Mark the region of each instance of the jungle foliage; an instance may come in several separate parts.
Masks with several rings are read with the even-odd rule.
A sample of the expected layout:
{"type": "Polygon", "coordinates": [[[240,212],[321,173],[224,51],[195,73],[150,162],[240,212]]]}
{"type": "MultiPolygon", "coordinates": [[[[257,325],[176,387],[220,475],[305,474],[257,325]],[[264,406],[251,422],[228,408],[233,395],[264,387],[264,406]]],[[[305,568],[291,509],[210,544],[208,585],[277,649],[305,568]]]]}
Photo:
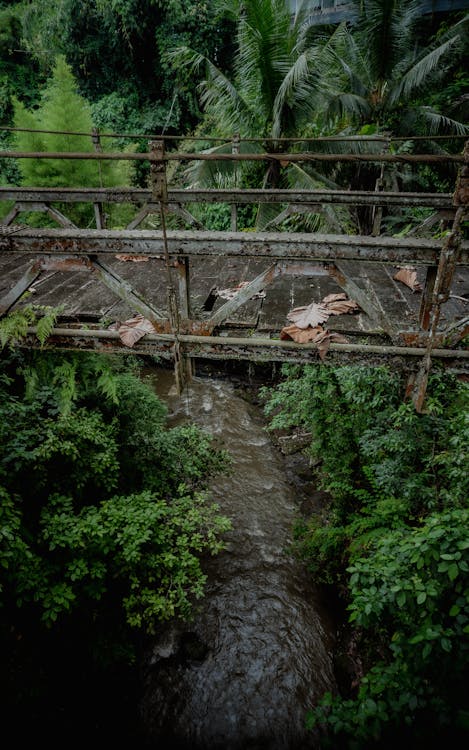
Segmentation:
{"type": "Polygon", "coordinates": [[[78,3],[73,0],[52,3],[47,0],[31,0],[27,2],[8,2],[1,0],[0,5],[4,30],[0,38],[0,84],[6,87],[5,107],[9,107],[9,97],[14,95],[29,105],[37,100],[41,84],[53,68],[58,55],[64,55],[78,82],[80,93],[93,102],[95,125],[115,131],[139,133],[177,130],[184,130],[192,126],[198,117],[198,106],[188,79],[175,91],[173,75],[163,58],[168,45],[183,43],[195,44],[217,59],[230,45],[231,24],[225,23],[212,0],[82,0],[78,3]]]}
{"type": "Polygon", "coordinates": [[[411,403],[402,402],[403,384],[400,377],[385,368],[288,366],[284,370],[285,379],[276,389],[264,392],[271,430],[301,429],[312,434],[307,452],[316,468],[319,485],[331,495],[328,507],[297,524],[294,549],[308,566],[315,580],[338,590],[349,615],[352,638],[361,643],[364,665],[363,674],[355,675],[357,684],[337,696],[327,695],[309,717],[309,725],[323,728],[332,747],[387,747],[407,736],[421,742],[452,736],[460,740],[469,730],[469,704],[463,687],[469,664],[469,527],[467,449],[469,435],[468,386],[447,374],[437,373],[431,378],[425,414],[417,414],[411,403]]]}
{"type": "MultiPolygon", "coordinates": [[[[197,47],[179,46],[168,55],[178,73],[189,71],[202,79],[198,87],[203,114],[198,132],[223,135],[236,132],[246,139],[264,138],[262,142],[242,141],[241,148],[245,153],[319,150],[372,152],[382,148],[382,143],[363,140],[368,136],[384,134],[408,137],[409,141],[392,144],[391,151],[406,152],[414,149],[412,135],[428,135],[427,151],[441,150],[441,144],[430,142],[433,134],[468,133],[456,81],[464,77],[462,62],[467,45],[469,16],[458,18],[436,32],[422,23],[420,3],[403,0],[367,0],[357,3],[357,20],[352,24],[343,23],[333,28],[312,25],[308,2],[296,3],[296,16],[292,19],[290,5],[282,0],[224,0],[221,4],[232,17],[239,18],[232,69],[226,72],[197,47]],[[363,135],[362,141],[300,143],[288,142],[288,138],[333,136],[363,135]],[[439,97],[429,94],[435,90],[446,93],[439,97]]],[[[374,189],[380,169],[364,166],[270,163],[262,170],[228,162],[207,161],[194,164],[187,172],[190,185],[277,187],[301,189],[320,187],[374,189]]],[[[255,218],[257,229],[279,225],[283,229],[318,230],[319,225],[344,234],[359,227],[363,234],[371,230],[362,216],[355,217],[352,212],[324,207],[320,214],[310,214],[307,218],[283,213],[285,208],[260,205],[255,218]]],[[[407,170],[386,169],[381,178],[390,190],[409,189],[411,178],[407,170]]],[[[231,152],[231,142],[205,147],[212,154],[231,152]]],[[[443,148],[459,150],[460,142],[449,139],[443,148]]],[[[435,180],[438,173],[431,170],[430,180],[435,180]]]]}
{"type": "Polygon", "coordinates": [[[1,451],[0,474],[2,490],[3,540],[2,552],[3,593],[8,601],[37,615],[48,626],[86,602],[97,612],[110,591],[120,592],[116,600],[129,624],[155,629],[160,621],[177,614],[188,615],[193,596],[201,596],[204,581],[198,556],[205,551],[214,553],[222,547],[219,537],[228,524],[206,500],[203,491],[208,476],[224,467],[226,456],[211,447],[210,439],[191,426],[165,428],[166,409],[148,386],[129,370],[98,355],[41,353],[21,355],[13,350],[3,361],[1,385],[1,451]]]}
{"type": "MultiPolygon", "coordinates": [[[[0,89],[4,95],[0,110],[0,124],[53,129],[98,129],[122,134],[118,139],[101,139],[104,147],[147,149],[147,139],[129,139],[124,133],[187,133],[189,150],[231,151],[232,143],[190,142],[190,136],[241,134],[243,138],[265,138],[264,143],[241,142],[242,151],[306,150],[309,145],[283,142],[278,138],[391,134],[407,137],[421,133],[430,139],[420,146],[428,151],[460,151],[460,140],[431,141],[432,134],[467,133],[467,77],[464,67],[469,17],[463,13],[437,15],[433,20],[422,19],[418,1],[376,0],[357,2],[358,21],[332,28],[310,24],[307,2],[297,4],[294,20],[286,0],[170,0],[111,0],[7,2],[0,0],[0,13],[4,30],[0,38],[0,89]],[[44,106],[59,65],[66,63],[82,101],[81,112],[73,119],[74,108],[44,106]]],[[[388,189],[453,189],[455,175],[449,164],[441,168],[385,168],[345,165],[255,164],[207,161],[171,176],[184,184],[246,187],[337,188],[374,189],[378,177],[388,189]]],[[[371,232],[369,210],[326,206],[319,213],[299,214],[286,206],[260,205],[239,210],[240,229],[275,227],[289,231],[371,232]]],[[[69,185],[71,173],[84,178],[82,185],[120,183],[108,161],[86,165],[82,162],[68,165],[63,186],[69,185]]],[[[227,207],[210,205],[193,209],[207,228],[222,229],[230,225],[227,207]]],[[[420,223],[422,217],[408,210],[401,216],[391,211],[383,220],[384,231],[400,232],[420,223]]],[[[0,168],[0,182],[28,184],[27,166],[3,161],[0,168]]],[[[53,146],[54,136],[34,139],[31,134],[13,140],[7,132],[0,135],[0,146],[53,146]]],[[[380,143],[338,142],[315,142],[315,150],[379,150],[380,143]]],[[[124,181],[145,186],[149,166],[141,162],[124,181]]],[[[55,165],[42,163],[31,169],[39,179],[50,165],[52,178],[60,176],[55,165]]],[[[396,152],[416,149],[411,140],[390,146],[396,152]]],[[[125,227],[127,214],[112,216],[109,224],[125,227]]],[[[75,221],[92,221],[83,209],[75,221]]],[[[81,140],[82,150],[91,150],[91,143],[81,140]]]]}
{"type": "MultiPolygon", "coordinates": [[[[145,634],[155,633],[168,618],[188,618],[204,589],[203,557],[220,552],[229,522],[208,499],[206,488],[209,477],[227,467],[227,454],[212,447],[211,438],[192,425],[166,428],[166,408],[128,360],[83,353],[20,352],[13,347],[3,353],[0,376],[0,643],[4,667],[2,701],[13,712],[41,712],[41,701],[52,701],[45,712],[59,718],[61,701],[68,701],[84,675],[106,682],[108,669],[123,668],[134,661],[145,634]],[[63,695],[55,706],[51,695],[63,682],[63,695]]],[[[3,338],[14,339],[9,330],[3,338]]]]}

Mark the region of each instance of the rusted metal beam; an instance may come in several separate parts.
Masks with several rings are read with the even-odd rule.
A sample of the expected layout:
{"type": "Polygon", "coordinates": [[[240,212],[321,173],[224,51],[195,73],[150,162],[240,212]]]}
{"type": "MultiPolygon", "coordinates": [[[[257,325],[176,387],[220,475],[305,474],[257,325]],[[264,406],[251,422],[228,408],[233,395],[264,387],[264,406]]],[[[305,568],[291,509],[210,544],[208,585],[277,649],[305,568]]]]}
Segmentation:
{"type": "MultiPolygon", "coordinates": [[[[375,205],[372,210],[372,230],[371,234],[378,237],[381,233],[381,225],[383,213],[383,207],[375,205]]],[[[377,179],[375,185],[375,192],[382,192],[384,185],[385,164],[383,162],[381,165],[380,175],[377,179]]],[[[389,153],[389,148],[390,144],[389,141],[383,144],[382,151],[384,153],[389,153]]]]}
{"type": "MultiPolygon", "coordinates": [[[[93,202],[94,206],[95,222],[97,230],[105,228],[105,217],[102,202],[93,202]]],[[[94,127],[91,134],[91,138],[95,152],[98,153],[103,153],[99,130],[94,127]]],[[[100,162],[98,163],[99,176],[101,189],[103,187],[102,166],[100,162]]]]}
{"type": "Polygon", "coordinates": [[[15,204],[3,219],[1,223],[5,226],[12,224],[15,219],[21,212],[21,210],[17,203],[15,203],[15,204]]]}
{"type": "MultiPolygon", "coordinates": [[[[239,189],[187,189],[169,188],[168,193],[168,201],[178,203],[218,203],[241,204],[264,203],[286,203],[320,205],[325,203],[351,205],[412,206],[427,207],[454,212],[453,200],[451,193],[435,193],[383,192],[319,189],[313,190],[239,189]]],[[[9,200],[76,203],[91,202],[146,204],[151,201],[151,191],[147,189],[119,187],[111,188],[54,188],[0,187],[0,200],[9,200]]]]}
{"type": "Polygon", "coordinates": [[[430,323],[430,317],[433,301],[433,294],[437,272],[437,266],[429,266],[426,271],[425,281],[419,311],[419,323],[422,329],[426,331],[429,329],[430,323]]]}
{"type": "Polygon", "coordinates": [[[455,209],[453,206],[454,209],[440,210],[428,217],[418,225],[412,229],[407,233],[407,236],[411,236],[415,235],[419,232],[430,229],[436,224],[443,221],[451,221],[454,219],[455,209]]]}
{"type": "MultiPolygon", "coordinates": [[[[167,231],[168,252],[172,256],[202,256],[265,257],[275,259],[284,259],[316,261],[354,260],[373,261],[396,264],[409,264],[438,265],[442,245],[436,240],[416,238],[375,237],[297,233],[217,232],[179,231],[167,231]]],[[[4,252],[21,252],[43,254],[74,254],[113,255],[117,253],[140,254],[146,256],[161,255],[165,250],[162,231],[148,230],[134,231],[42,229],[24,227],[20,232],[5,236],[0,234],[0,250],[4,252]]],[[[459,264],[469,265],[469,241],[461,244],[459,264]]]]}
{"type": "MultiPolygon", "coordinates": [[[[191,316],[190,293],[190,263],[188,258],[178,258],[176,262],[179,284],[179,303],[183,326],[189,326],[194,322],[190,320],[191,316]]],[[[187,383],[195,374],[195,367],[191,358],[187,356],[182,361],[182,365],[186,370],[184,378],[187,383]]]]}
{"type": "Polygon", "coordinates": [[[179,301],[181,310],[181,314],[184,319],[189,320],[191,316],[190,299],[190,283],[189,262],[189,258],[177,258],[176,265],[179,282],[179,301]]]}
{"type": "MultiPolygon", "coordinates": [[[[449,297],[452,280],[461,249],[461,237],[460,226],[465,208],[461,206],[457,209],[451,232],[445,240],[440,257],[432,295],[432,304],[429,311],[429,333],[427,346],[414,385],[412,393],[412,400],[418,413],[423,410],[431,365],[431,360],[434,355],[434,347],[441,310],[441,306],[449,297]]],[[[469,161],[469,149],[466,145],[465,154],[469,161]]]]}
{"type": "Polygon", "coordinates": [[[168,198],[166,178],[166,167],[165,162],[166,158],[165,149],[165,145],[163,140],[155,140],[149,142],[149,156],[151,160],[150,171],[150,178],[149,178],[152,200],[158,206],[160,202],[167,203],[168,198]]]}
{"type": "Polygon", "coordinates": [[[205,229],[204,225],[186,209],[178,203],[168,201],[167,208],[168,213],[176,215],[189,225],[201,230],[205,229]]]}
{"type": "Polygon", "coordinates": [[[147,216],[153,213],[159,212],[159,205],[157,204],[149,203],[142,208],[137,214],[134,218],[127,226],[126,230],[133,230],[137,228],[147,216]]]}
{"type": "Polygon", "coordinates": [[[454,346],[469,335],[469,315],[459,320],[454,322],[447,326],[443,331],[442,336],[445,342],[449,346],[454,346]]]}
{"type": "Polygon", "coordinates": [[[329,266],[326,264],[314,264],[306,262],[277,261],[277,268],[280,275],[303,276],[309,277],[316,276],[329,276],[329,266]]]}
{"type": "MultiPolygon", "coordinates": [[[[67,217],[61,212],[57,209],[45,203],[43,210],[53,219],[58,223],[65,228],[76,228],[76,225],[67,217]]],[[[22,209],[25,210],[32,210],[30,209],[22,209]]],[[[28,204],[22,204],[26,206],[28,204]]]]}
{"type": "Polygon", "coordinates": [[[79,256],[41,256],[37,261],[42,271],[59,271],[63,272],[70,271],[94,270],[91,262],[87,257],[79,256]]]}
{"type": "MultiPolygon", "coordinates": [[[[458,154],[411,154],[367,153],[357,154],[304,152],[288,153],[238,153],[174,152],[167,152],[164,157],[166,161],[274,161],[281,162],[284,167],[287,163],[312,162],[379,163],[385,162],[411,164],[434,164],[463,163],[463,156],[458,154]]],[[[44,152],[0,151],[0,158],[27,159],[94,160],[148,161],[156,161],[153,151],[145,153],[131,152],[107,152],[98,154],[90,152],[44,152]]]]}
{"type": "MultiPolygon", "coordinates": [[[[428,140],[428,136],[401,136],[379,135],[365,136],[357,135],[337,136],[301,137],[277,137],[275,141],[289,143],[293,142],[304,143],[327,142],[384,142],[419,141],[428,140]]],[[[100,133],[101,137],[120,138],[136,138],[149,137],[172,141],[188,140],[186,135],[161,134],[143,137],[141,133],[100,133]]],[[[1,130],[11,132],[27,132],[53,134],[90,136],[90,132],[84,131],[44,130],[33,128],[20,128],[3,126],[1,130]]],[[[191,136],[191,140],[196,141],[225,142],[229,141],[230,136],[215,136],[206,135],[202,136],[191,136]]],[[[438,140],[459,139],[466,138],[465,135],[451,133],[451,135],[433,135],[432,139],[438,140]]],[[[264,143],[265,137],[252,137],[250,138],[242,138],[243,142],[264,143]]]]}
{"type": "Polygon", "coordinates": [[[0,315],[4,315],[20,298],[30,286],[41,274],[40,262],[36,261],[29,265],[27,269],[20,279],[12,288],[9,292],[0,299],[0,315]]]}
{"type": "MultiPolygon", "coordinates": [[[[456,346],[462,339],[469,335],[469,317],[465,317],[451,323],[439,331],[433,338],[433,346],[438,348],[448,348],[456,346]]],[[[416,330],[401,330],[398,334],[398,340],[407,346],[427,348],[429,339],[429,334],[416,330]]]]}
{"type": "Polygon", "coordinates": [[[43,201],[17,201],[15,205],[4,219],[2,223],[9,226],[19,214],[36,211],[37,212],[46,213],[61,226],[65,228],[77,228],[73,222],[60,211],[56,208],[43,201]]]}
{"type": "MultiPolygon", "coordinates": [[[[178,338],[186,353],[194,357],[206,357],[220,359],[233,358],[257,361],[293,361],[306,362],[317,361],[317,345],[313,343],[303,344],[276,339],[247,337],[200,336],[180,334],[178,338]]],[[[80,341],[88,341],[90,346],[95,342],[101,341],[103,346],[115,347],[118,351],[154,354],[166,353],[167,357],[172,357],[172,348],[177,336],[171,333],[162,333],[148,334],[131,349],[121,344],[118,332],[113,330],[84,329],[56,327],[52,331],[46,346],[53,346],[79,347],[80,341]]],[[[405,361],[419,360],[425,352],[423,348],[366,344],[331,344],[325,362],[331,357],[336,358],[345,355],[356,355],[368,364],[373,357],[382,357],[385,361],[391,358],[399,358],[405,361]]],[[[448,362],[457,363],[466,368],[469,361],[469,351],[461,349],[435,349],[432,355],[443,363],[448,362]]],[[[33,338],[35,333],[35,328],[28,329],[32,337],[25,343],[33,347],[36,343],[33,338]]]]}
{"type": "Polygon", "coordinates": [[[186,355],[181,351],[179,339],[180,325],[180,312],[175,288],[173,283],[171,265],[168,246],[165,214],[168,208],[168,196],[166,174],[165,147],[164,140],[149,141],[149,148],[152,155],[149,181],[152,193],[152,202],[158,203],[160,210],[160,217],[162,233],[163,247],[167,277],[167,294],[170,329],[174,335],[173,354],[174,368],[176,387],[178,394],[182,393],[188,380],[191,376],[192,369],[186,355]]]}
{"type": "MultiPolygon", "coordinates": [[[[172,202],[168,202],[165,206],[168,212],[177,215],[190,225],[202,230],[204,229],[204,226],[188,211],[179,204],[172,202]]],[[[126,230],[131,230],[136,229],[147,216],[160,213],[160,208],[159,204],[149,201],[138,213],[128,225],[126,230]]]]}
{"type": "Polygon", "coordinates": [[[95,202],[93,203],[94,209],[96,228],[99,229],[105,229],[105,215],[103,209],[103,204],[95,202]]]}
{"type": "MultiPolygon", "coordinates": [[[[238,232],[238,211],[237,204],[231,204],[231,231],[238,232]]],[[[234,133],[232,139],[232,154],[239,154],[240,148],[240,133],[234,133]]],[[[238,170],[236,170],[235,179],[235,184],[239,184],[238,170]]]]}

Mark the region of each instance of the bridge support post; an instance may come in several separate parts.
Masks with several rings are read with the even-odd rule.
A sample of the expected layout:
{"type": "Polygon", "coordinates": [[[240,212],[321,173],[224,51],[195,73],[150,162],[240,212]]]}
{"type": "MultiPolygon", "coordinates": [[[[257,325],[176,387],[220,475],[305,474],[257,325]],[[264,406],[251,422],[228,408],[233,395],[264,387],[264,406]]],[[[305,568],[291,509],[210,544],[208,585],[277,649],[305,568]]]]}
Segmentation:
{"type": "MultiPolygon", "coordinates": [[[[180,328],[180,316],[179,303],[171,272],[171,264],[168,247],[166,228],[166,212],[168,208],[168,196],[166,176],[165,147],[164,139],[149,142],[149,148],[152,158],[150,170],[150,179],[153,202],[159,203],[167,279],[167,293],[169,318],[172,331],[175,337],[173,349],[175,378],[177,391],[180,395],[192,374],[192,364],[187,356],[181,351],[179,338],[180,328]]],[[[183,270],[179,277],[180,302],[184,311],[189,315],[189,305],[188,267],[183,263],[183,270]]]]}
{"type": "Polygon", "coordinates": [[[435,276],[431,296],[427,293],[427,302],[421,310],[421,321],[428,326],[429,333],[426,351],[416,378],[412,395],[412,399],[417,412],[422,412],[425,399],[431,365],[431,354],[436,341],[438,324],[440,319],[441,307],[449,298],[451,286],[457,262],[460,256],[462,236],[460,228],[469,203],[469,139],[465,144],[463,155],[464,162],[458,175],[453,200],[454,205],[457,209],[455,214],[451,232],[447,237],[443,246],[435,276]]]}
{"type": "MultiPolygon", "coordinates": [[[[95,220],[97,229],[105,229],[105,217],[103,209],[103,204],[95,202],[94,205],[95,220]]],[[[102,153],[103,151],[100,136],[97,128],[93,128],[92,133],[92,141],[94,149],[96,153],[102,153]]],[[[98,166],[100,183],[100,187],[103,187],[102,171],[101,162],[98,161],[98,166]]]]}
{"type": "MultiPolygon", "coordinates": [[[[238,209],[236,204],[232,204],[231,209],[231,231],[238,231],[238,209]]],[[[232,154],[239,154],[240,148],[240,133],[235,133],[232,137],[232,149],[231,147],[232,154]]],[[[238,166],[235,162],[234,168],[235,174],[235,187],[238,188],[238,166]]]]}

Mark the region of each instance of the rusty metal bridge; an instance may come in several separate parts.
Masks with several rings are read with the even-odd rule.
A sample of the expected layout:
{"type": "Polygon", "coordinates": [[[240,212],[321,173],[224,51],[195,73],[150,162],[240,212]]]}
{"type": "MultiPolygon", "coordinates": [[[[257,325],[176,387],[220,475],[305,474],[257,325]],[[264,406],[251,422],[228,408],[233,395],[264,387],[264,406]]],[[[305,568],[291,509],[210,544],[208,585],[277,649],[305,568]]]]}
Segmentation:
{"type": "MultiPolygon", "coordinates": [[[[126,352],[115,323],[139,314],[152,324],[151,330],[132,347],[135,352],[174,359],[181,389],[197,358],[307,363],[318,361],[318,345],[279,338],[290,308],[320,302],[329,294],[343,291],[359,305],[359,315],[340,315],[328,321],[328,329],[347,337],[338,343],[331,341],[325,362],[387,363],[408,369],[411,377],[411,394],[417,409],[422,410],[432,359],[460,373],[468,373],[469,353],[462,343],[469,332],[469,243],[462,238],[463,223],[469,216],[469,143],[460,155],[391,154],[388,141],[379,153],[239,153],[239,139],[235,138],[231,154],[166,152],[163,137],[150,141],[147,154],[103,152],[94,133],[95,152],[0,152],[1,158],[128,160],[144,160],[150,163],[149,188],[62,188],[0,187],[0,205],[10,202],[0,225],[0,316],[23,305],[26,299],[42,305],[62,306],[62,314],[46,346],[126,352]],[[185,189],[166,185],[169,163],[202,160],[260,160],[285,166],[294,163],[351,162],[380,165],[382,174],[387,164],[435,164],[452,161],[460,168],[454,193],[387,192],[378,178],[375,190],[185,189]],[[321,234],[308,232],[251,231],[238,231],[238,207],[266,203],[281,204],[281,217],[326,212],[330,206],[369,207],[372,213],[372,235],[321,234]],[[380,235],[383,212],[397,208],[431,208],[422,225],[405,236],[380,235]],[[222,203],[231,205],[231,230],[207,231],[191,211],[191,204],[222,203]],[[132,205],[135,215],[124,229],[106,229],[106,207],[116,204],[132,205]],[[86,203],[94,205],[95,228],[78,228],[67,215],[67,207],[86,203]],[[395,280],[396,268],[413,266],[420,280],[418,293],[395,280]],[[20,222],[27,212],[42,212],[59,226],[37,228],[20,222]],[[443,229],[440,239],[421,235],[436,225],[443,229]],[[172,215],[184,229],[166,228],[172,215]],[[218,293],[224,286],[236,290],[226,299],[218,293]],[[156,228],[140,228],[153,218],[156,228]]],[[[25,343],[37,347],[33,329],[25,343]]]]}

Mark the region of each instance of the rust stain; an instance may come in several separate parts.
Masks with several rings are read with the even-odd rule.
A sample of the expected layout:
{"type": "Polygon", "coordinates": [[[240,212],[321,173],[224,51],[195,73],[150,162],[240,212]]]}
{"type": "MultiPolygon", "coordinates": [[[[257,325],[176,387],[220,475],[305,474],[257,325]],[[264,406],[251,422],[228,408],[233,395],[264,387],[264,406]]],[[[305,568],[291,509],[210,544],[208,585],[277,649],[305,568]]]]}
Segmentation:
{"type": "Polygon", "coordinates": [[[78,271],[86,269],[91,271],[94,270],[92,265],[88,258],[74,257],[60,258],[46,257],[39,260],[39,266],[41,270],[50,271],[73,271],[78,270],[78,271]]]}
{"type": "MultiPolygon", "coordinates": [[[[402,332],[399,334],[399,338],[405,346],[420,348],[426,347],[428,343],[428,334],[423,334],[417,331],[413,331],[411,332],[402,332]]],[[[438,348],[438,347],[443,346],[444,340],[444,336],[440,334],[434,337],[434,346],[438,348]]]]}
{"type": "Polygon", "coordinates": [[[208,323],[209,322],[201,321],[188,320],[182,322],[181,331],[179,332],[195,335],[206,336],[210,336],[213,330],[213,326],[208,323]]]}
{"type": "Polygon", "coordinates": [[[169,320],[162,320],[164,321],[156,320],[151,321],[156,333],[162,333],[167,334],[172,333],[172,329],[171,324],[169,320]]]}

